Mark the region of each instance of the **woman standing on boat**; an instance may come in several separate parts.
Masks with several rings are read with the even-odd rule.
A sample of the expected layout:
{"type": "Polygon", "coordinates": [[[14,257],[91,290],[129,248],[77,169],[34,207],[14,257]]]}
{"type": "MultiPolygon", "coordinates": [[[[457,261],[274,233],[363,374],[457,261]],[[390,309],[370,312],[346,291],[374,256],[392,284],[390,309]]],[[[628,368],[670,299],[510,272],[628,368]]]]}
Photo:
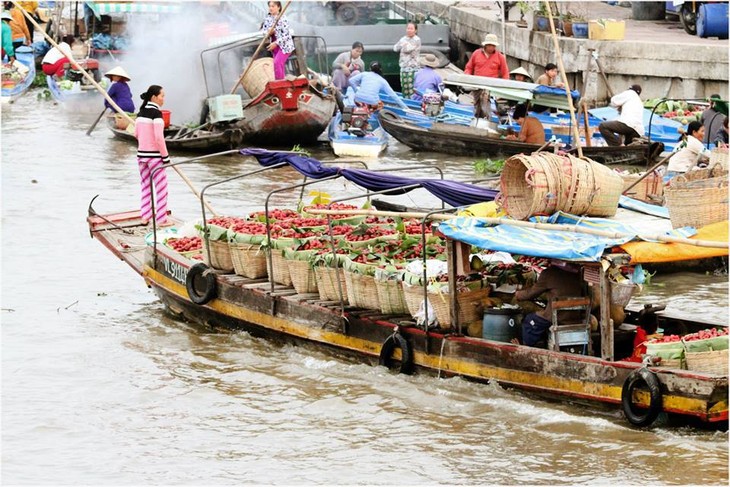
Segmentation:
{"type": "Polygon", "coordinates": [[[282,4],[278,1],[268,1],[269,13],[264,20],[260,30],[267,36],[269,31],[275,25],[274,31],[271,36],[271,42],[267,48],[273,54],[274,66],[274,74],[276,80],[284,79],[286,62],[295,49],[291,33],[291,29],[287,19],[283,16],[276,20],[282,9],[282,4]]]}
{"type": "MultiPolygon", "coordinates": [[[[135,135],[138,141],[137,159],[141,178],[141,218],[146,224],[152,217],[152,190],[150,182],[150,174],[158,168],[170,161],[164,138],[164,123],[160,109],[164,103],[165,94],[163,88],[157,85],[152,85],[140,97],[143,103],[137,115],[135,126],[135,135]]],[[[155,204],[157,225],[167,225],[167,206],[168,190],[166,174],[164,169],[155,172],[154,178],[155,204]]]]}
{"type": "Polygon", "coordinates": [[[410,98],[413,93],[415,73],[419,70],[419,58],[421,46],[421,41],[417,34],[417,26],[415,22],[408,22],[405,35],[394,45],[394,52],[400,52],[399,64],[400,71],[401,92],[404,98],[410,98]]]}

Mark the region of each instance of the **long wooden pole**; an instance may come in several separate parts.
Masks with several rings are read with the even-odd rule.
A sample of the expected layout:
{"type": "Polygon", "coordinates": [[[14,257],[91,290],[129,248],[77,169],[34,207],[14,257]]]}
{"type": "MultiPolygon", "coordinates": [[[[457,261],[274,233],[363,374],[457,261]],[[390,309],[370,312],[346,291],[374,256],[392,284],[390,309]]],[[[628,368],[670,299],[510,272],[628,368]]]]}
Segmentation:
{"type": "Polygon", "coordinates": [[[241,83],[252,66],[254,61],[256,57],[259,53],[267,39],[273,34],[277,24],[279,20],[283,15],[286,10],[291,3],[291,0],[289,0],[286,4],[281,10],[275,20],[274,23],[267,33],[265,37],[264,37],[251,58],[251,60],[242,74],[236,83],[231,90],[230,94],[234,94],[236,90],[241,83]]]}
{"type": "Polygon", "coordinates": [[[582,147],[580,141],[579,128],[575,114],[575,110],[571,95],[570,88],[565,70],[561,52],[554,23],[553,22],[552,9],[548,0],[543,0],[547,8],[548,18],[554,47],[557,55],[557,59],[562,80],[566,91],[566,95],[570,112],[571,122],[574,140],[577,147],[578,157],[583,157],[582,147]]]}
{"type": "MultiPolygon", "coordinates": [[[[85,78],[102,94],[116,112],[123,116],[130,124],[135,124],[134,120],[123,110],[122,110],[108,94],[105,89],[98,84],[91,75],[76,62],[71,55],[71,64],[82,73],[85,78]]],[[[24,15],[44,36],[50,44],[61,51],[58,45],[36,22],[15,0],[11,1],[24,15]]],[[[183,180],[199,200],[200,194],[193,185],[189,178],[176,166],[171,166],[183,180]]],[[[207,201],[203,201],[205,205],[213,214],[217,216],[217,214],[207,201]]]]}
{"type": "MultiPolygon", "coordinates": [[[[728,243],[724,242],[690,239],[665,235],[634,235],[582,227],[576,225],[537,223],[504,218],[478,217],[487,223],[493,225],[498,225],[502,224],[528,228],[594,235],[609,238],[638,237],[645,240],[654,240],[669,243],[679,243],[698,247],[719,248],[728,248],[728,243]]],[[[346,214],[354,216],[363,215],[370,216],[370,215],[391,217],[414,218],[424,218],[429,214],[420,212],[400,212],[369,210],[363,209],[342,210],[308,209],[307,213],[327,215],[346,214]]],[[[433,214],[428,217],[433,220],[448,220],[458,217],[458,215],[433,214]]]]}

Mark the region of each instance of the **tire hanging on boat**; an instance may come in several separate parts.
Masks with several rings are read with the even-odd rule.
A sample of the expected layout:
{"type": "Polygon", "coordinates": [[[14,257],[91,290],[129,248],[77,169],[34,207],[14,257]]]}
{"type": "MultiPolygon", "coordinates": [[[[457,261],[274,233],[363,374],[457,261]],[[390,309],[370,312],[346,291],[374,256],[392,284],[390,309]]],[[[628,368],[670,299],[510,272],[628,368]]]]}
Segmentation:
{"type": "Polygon", "coordinates": [[[395,332],[386,339],[381,348],[379,359],[379,364],[391,368],[394,362],[392,356],[396,348],[401,348],[401,359],[399,369],[399,373],[410,375],[413,371],[413,352],[411,344],[398,332],[395,332]]]}
{"type": "Polygon", "coordinates": [[[213,270],[209,268],[206,264],[201,263],[197,263],[190,268],[186,277],[186,287],[188,295],[193,303],[200,305],[206,304],[217,296],[217,285],[216,276],[213,270]],[[203,292],[198,292],[195,285],[196,281],[201,279],[204,284],[204,288],[203,292]]]}
{"type": "Polygon", "coordinates": [[[627,419],[633,426],[646,427],[654,423],[662,409],[662,395],[659,381],[656,375],[646,367],[642,367],[631,372],[626,379],[623,385],[621,398],[623,412],[627,419]],[[638,386],[645,386],[648,390],[650,398],[649,406],[647,410],[635,408],[632,402],[633,391],[638,386]]]}

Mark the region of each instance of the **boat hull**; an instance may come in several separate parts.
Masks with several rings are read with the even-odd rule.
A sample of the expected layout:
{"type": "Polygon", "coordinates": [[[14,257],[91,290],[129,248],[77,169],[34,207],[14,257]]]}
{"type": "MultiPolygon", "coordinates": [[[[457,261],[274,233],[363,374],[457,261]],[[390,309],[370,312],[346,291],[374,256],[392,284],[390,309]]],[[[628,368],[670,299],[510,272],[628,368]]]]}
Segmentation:
{"type": "MultiPolygon", "coordinates": [[[[487,130],[475,127],[435,122],[428,127],[421,126],[393,116],[387,111],[380,113],[380,121],[384,129],[392,136],[402,143],[417,151],[439,152],[454,155],[481,157],[506,157],[523,153],[531,153],[539,149],[539,145],[504,139],[494,138],[487,130]]],[[[582,147],[583,155],[603,164],[640,164],[645,162],[648,146],[643,145],[635,146],[609,147],[582,147]]]]}
{"type": "Polygon", "coordinates": [[[339,112],[332,120],[328,128],[328,137],[332,148],[336,156],[354,157],[375,158],[388,147],[388,136],[381,126],[376,115],[371,115],[368,121],[371,128],[364,136],[356,136],[343,129],[342,124],[342,117],[339,112]]]}
{"type": "Polygon", "coordinates": [[[34,55],[32,49],[20,47],[16,51],[16,59],[21,63],[26,66],[29,70],[22,82],[16,85],[12,88],[2,88],[0,99],[3,104],[13,102],[22,96],[31,86],[35,78],[36,71],[34,55]]]}
{"type": "MultiPolygon", "coordinates": [[[[237,148],[241,147],[242,139],[243,138],[240,129],[231,128],[217,132],[203,131],[196,133],[189,137],[176,137],[181,127],[175,127],[170,129],[165,129],[165,138],[166,146],[169,151],[176,151],[199,152],[205,153],[214,152],[237,148]]],[[[110,119],[108,126],[115,138],[136,144],[137,141],[134,135],[124,130],[119,129],[114,126],[114,119],[110,119]]]]}

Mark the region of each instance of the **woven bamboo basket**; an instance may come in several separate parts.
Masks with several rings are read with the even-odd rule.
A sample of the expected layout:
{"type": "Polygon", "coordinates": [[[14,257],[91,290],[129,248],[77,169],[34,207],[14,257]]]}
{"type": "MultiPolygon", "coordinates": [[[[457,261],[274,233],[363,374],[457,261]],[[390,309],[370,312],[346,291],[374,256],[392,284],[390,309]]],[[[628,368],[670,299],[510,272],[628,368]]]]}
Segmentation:
{"type": "Polygon", "coordinates": [[[728,376],[728,350],[717,350],[719,351],[695,352],[687,352],[685,355],[686,365],[688,370],[720,375],[728,376]]]}
{"type": "MultiPolygon", "coordinates": [[[[482,300],[489,296],[489,288],[457,293],[458,315],[458,322],[464,325],[477,320],[481,318],[482,310],[482,300]]],[[[451,328],[452,324],[450,309],[450,298],[449,293],[429,293],[429,302],[433,308],[434,313],[439,323],[440,327],[446,329],[451,328]]]]}
{"type": "Polygon", "coordinates": [[[268,276],[267,267],[267,262],[265,252],[257,245],[230,242],[229,245],[232,263],[236,274],[245,277],[252,279],[262,278],[268,276]]]}
{"type": "MultiPolygon", "coordinates": [[[[659,173],[655,172],[644,178],[625,195],[638,200],[647,201],[651,201],[662,197],[664,192],[664,185],[662,177],[659,173]]],[[[642,176],[639,174],[621,175],[624,185],[622,192],[625,191],[642,176]]]]}
{"type": "Polygon", "coordinates": [[[290,277],[293,285],[298,294],[317,293],[318,289],[314,270],[309,261],[303,260],[286,260],[289,270],[290,277]]]}
{"type": "Polygon", "coordinates": [[[424,298],[424,290],[423,286],[415,286],[402,282],[402,285],[404,294],[404,298],[408,311],[413,318],[419,310],[424,298]]]}
{"type": "Polygon", "coordinates": [[[345,276],[348,300],[351,305],[360,308],[379,310],[380,306],[375,280],[373,276],[364,275],[351,272],[345,271],[345,276]]]}
{"type": "Polygon", "coordinates": [[[637,287],[635,284],[631,283],[626,284],[615,282],[610,282],[611,294],[611,303],[614,304],[621,305],[624,309],[628,305],[637,287]]]}
{"type": "Polygon", "coordinates": [[[221,270],[225,272],[233,272],[234,268],[228,242],[220,240],[206,240],[204,237],[203,242],[203,253],[206,263],[213,268],[221,270]],[[210,246],[210,262],[208,262],[208,241],[210,246]]]}
{"type": "Polygon", "coordinates": [[[729,165],[729,156],[727,148],[714,148],[711,152],[709,163],[709,167],[719,166],[720,167],[727,170],[729,165]]]}
{"type": "Polygon", "coordinates": [[[251,66],[246,72],[246,76],[243,77],[241,84],[246,92],[253,100],[265,90],[267,83],[275,79],[274,74],[273,59],[268,57],[264,57],[251,62],[251,66]]]}
{"type": "Polygon", "coordinates": [[[283,251],[279,249],[271,249],[270,253],[273,267],[272,277],[274,282],[286,286],[292,286],[292,280],[289,271],[289,266],[283,255],[283,251]]]}
{"type": "Polygon", "coordinates": [[[314,270],[317,283],[317,287],[321,300],[332,301],[339,301],[340,297],[337,281],[338,277],[342,285],[343,297],[346,303],[348,302],[347,285],[344,271],[341,267],[336,269],[326,266],[316,266],[314,270]]]}
{"type": "MultiPolygon", "coordinates": [[[[710,179],[713,187],[688,188],[672,184],[665,192],[665,199],[673,229],[688,226],[698,228],[728,219],[728,183],[727,179],[719,177],[710,179]]],[[[710,183],[702,183],[706,185],[710,183]]]]}
{"type": "Polygon", "coordinates": [[[687,365],[684,359],[671,359],[661,358],[661,361],[655,366],[660,367],[678,369],[683,369],[681,370],[687,369],[687,365]]]}
{"type": "Polygon", "coordinates": [[[404,291],[401,281],[393,280],[375,280],[376,289],[381,312],[388,314],[393,314],[397,315],[406,314],[410,312],[405,300],[404,291]]]}

